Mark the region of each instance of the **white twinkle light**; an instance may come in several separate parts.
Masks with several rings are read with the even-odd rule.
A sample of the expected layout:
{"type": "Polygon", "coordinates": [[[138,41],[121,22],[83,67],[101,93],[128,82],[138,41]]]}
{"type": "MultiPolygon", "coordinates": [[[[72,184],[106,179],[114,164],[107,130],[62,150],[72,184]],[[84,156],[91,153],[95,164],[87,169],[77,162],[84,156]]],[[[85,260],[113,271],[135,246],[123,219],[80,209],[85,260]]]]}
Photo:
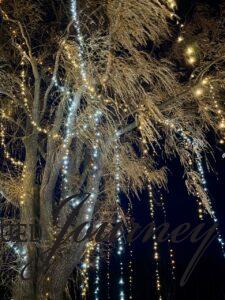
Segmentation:
{"type": "MultiPolygon", "coordinates": [[[[119,134],[117,130],[115,133],[115,144],[116,142],[115,149],[115,175],[116,195],[116,201],[120,206],[120,198],[119,194],[121,189],[120,184],[120,156],[118,151],[119,149],[118,141],[119,137],[119,134]]],[[[124,268],[123,264],[122,255],[124,252],[124,245],[123,240],[121,236],[121,231],[118,231],[117,235],[119,236],[118,241],[117,249],[117,253],[120,259],[120,278],[118,283],[120,287],[120,289],[119,300],[125,300],[125,293],[122,287],[123,287],[124,283],[123,274],[124,276],[124,268]]],[[[118,224],[121,220],[121,216],[119,211],[118,209],[117,218],[117,222],[118,224]]]]}

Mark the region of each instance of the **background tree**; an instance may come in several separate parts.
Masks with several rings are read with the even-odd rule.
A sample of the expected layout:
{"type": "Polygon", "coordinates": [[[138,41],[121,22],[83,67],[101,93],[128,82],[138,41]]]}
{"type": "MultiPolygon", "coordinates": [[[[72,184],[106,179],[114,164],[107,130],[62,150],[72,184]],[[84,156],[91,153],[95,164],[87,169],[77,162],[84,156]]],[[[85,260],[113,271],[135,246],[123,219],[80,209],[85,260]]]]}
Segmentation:
{"type": "MultiPolygon", "coordinates": [[[[117,194],[121,190],[128,198],[143,189],[148,181],[154,186],[165,186],[167,175],[164,158],[178,156],[184,168],[187,188],[191,193],[199,195],[205,212],[212,213],[208,197],[201,184],[201,177],[192,160],[199,153],[208,149],[206,135],[209,130],[224,127],[222,111],[218,107],[222,104],[219,96],[223,86],[223,21],[223,14],[215,27],[215,20],[208,18],[204,9],[196,10],[196,31],[187,26],[177,42],[178,18],[174,13],[177,4],[172,0],[152,1],[143,0],[79,1],[47,1],[16,0],[1,3],[1,13],[3,20],[1,27],[0,72],[1,116],[1,144],[4,155],[0,177],[0,189],[4,199],[2,211],[6,219],[14,218],[25,224],[39,224],[42,230],[43,238],[40,243],[27,243],[15,245],[22,263],[32,260],[29,270],[33,280],[22,281],[18,273],[13,283],[13,299],[64,299],[69,278],[84,254],[88,240],[78,243],[70,239],[59,249],[47,274],[41,274],[40,253],[50,247],[73,207],[89,193],[89,198],[74,221],[75,227],[88,220],[95,226],[105,221],[115,221],[119,206],[117,194]],[[68,203],[61,212],[55,225],[53,218],[53,212],[66,196],[79,195],[68,203]],[[191,136],[195,146],[188,144],[182,136],[191,136]],[[190,65],[188,72],[178,71],[182,64],[190,65]],[[216,89],[213,103],[211,99],[212,89],[216,89]]],[[[122,216],[125,228],[126,216],[122,216]]]]}

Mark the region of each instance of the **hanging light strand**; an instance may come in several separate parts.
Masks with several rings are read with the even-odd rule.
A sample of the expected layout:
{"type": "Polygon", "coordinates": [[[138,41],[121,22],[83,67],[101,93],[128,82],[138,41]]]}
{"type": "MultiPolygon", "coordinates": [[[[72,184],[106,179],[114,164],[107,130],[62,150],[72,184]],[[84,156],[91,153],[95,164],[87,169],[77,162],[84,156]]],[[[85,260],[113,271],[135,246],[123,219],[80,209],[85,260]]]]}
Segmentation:
{"type": "Polygon", "coordinates": [[[86,247],[85,255],[84,257],[84,261],[82,262],[81,269],[82,284],[81,285],[81,293],[82,299],[86,299],[88,290],[89,290],[89,273],[91,256],[94,250],[94,246],[93,242],[89,242],[86,247]]]}
{"type": "MultiPolygon", "coordinates": [[[[176,281],[176,273],[175,275],[176,269],[176,264],[174,251],[172,245],[171,239],[172,238],[168,237],[168,246],[170,262],[170,268],[172,280],[176,281]]],[[[168,221],[166,209],[165,202],[161,193],[160,196],[160,202],[163,214],[165,225],[168,221]]]]}
{"type": "MultiPolygon", "coordinates": [[[[202,184],[206,193],[208,192],[207,183],[205,176],[202,160],[202,157],[198,150],[196,146],[194,146],[195,148],[196,157],[197,161],[197,166],[199,173],[201,176],[201,178],[202,184]]],[[[221,234],[218,226],[216,227],[217,233],[217,240],[219,243],[220,244],[223,255],[225,258],[225,244],[221,234]]],[[[218,225],[218,220],[215,211],[213,210],[211,201],[209,200],[211,202],[209,202],[211,209],[211,216],[214,222],[214,223],[218,225]]]]}
{"type": "MultiPolygon", "coordinates": [[[[199,151],[199,142],[196,140],[194,140],[187,136],[181,128],[178,132],[184,140],[188,142],[191,147],[192,145],[196,158],[196,162],[198,171],[201,178],[201,180],[202,186],[205,192],[205,193],[209,194],[208,193],[207,183],[205,175],[202,161],[202,157],[199,151]]],[[[217,239],[221,247],[224,258],[225,256],[225,248],[224,250],[225,244],[219,229],[217,225],[216,231],[217,229],[217,239]]],[[[214,223],[217,224],[218,224],[218,220],[215,212],[213,209],[211,201],[209,197],[208,196],[209,207],[210,205],[211,214],[210,214],[214,223]]]]}
{"type": "MultiPolygon", "coordinates": [[[[71,13],[74,27],[76,31],[78,42],[78,46],[79,68],[82,80],[83,89],[88,92],[91,99],[95,99],[100,100],[101,96],[97,94],[94,87],[88,82],[87,75],[87,65],[85,61],[84,54],[84,40],[81,31],[79,19],[78,17],[77,2],[76,0],[71,0],[71,13]]],[[[96,174],[98,171],[99,165],[98,167],[99,161],[99,150],[100,144],[99,146],[101,134],[99,130],[99,125],[102,116],[102,112],[98,109],[96,109],[93,115],[89,116],[91,122],[93,121],[94,125],[94,129],[95,139],[93,143],[92,156],[92,174],[93,184],[96,180],[96,174]]],[[[93,212],[94,206],[94,202],[97,197],[98,190],[95,184],[92,188],[90,196],[87,202],[87,208],[85,216],[86,221],[90,220],[93,212]]],[[[100,257],[101,256],[97,255],[96,270],[96,277],[100,267],[100,257]]],[[[87,278],[88,274],[86,271],[86,277],[83,286],[85,286],[88,280],[87,278]]],[[[94,292],[97,292],[96,299],[98,298],[98,293],[99,291],[97,286],[94,292]]],[[[80,201],[76,201],[73,205],[74,206],[78,205],[80,201]]],[[[99,286],[99,280],[97,276],[96,278],[99,286]]],[[[87,287],[83,290],[86,291],[87,287]]],[[[97,247],[97,253],[98,251],[98,245],[97,247]]],[[[87,125],[84,126],[87,127],[87,125]]]]}
{"type": "Polygon", "coordinates": [[[160,260],[159,251],[159,246],[157,240],[156,233],[155,216],[154,201],[152,188],[151,183],[149,176],[147,177],[148,181],[148,188],[149,198],[150,214],[153,225],[153,255],[155,263],[156,268],[155,272],[156,282],[156,288],[158,296],[158,300],[162,300],[161,281],[159,271],[159,258],[160,260]]]}
{"type": "MultiPolygon", "coordinates": [[[[129,299],[132,300],[133,298],[133,271],[134,273],[133,266],[133,250],[132,245],[133,244],[129,243],[129,261],[128,265],[129,277],[129,299]]],[[[131,232],[132,230],[131,224],[132,209],[132,205],[130,201],[128,204],[128,232],[131,232]]]]}
{"type": "Polygon", "coordinates": [[[4,154],[5,158],[9,160],[14,166],[19,167],[23,167],[24,165],[24,163],[23,162],[16,159],[12,157],[11,156],[7,149],[7,147],[5,143],[5,129],[2,123],[0,125],[0,142],[3,149],[4,154]]]}
{"type": "Polygon", "coordinates": [[[107,299],[109,300],[111,299],[110,294],[110,261],[111,253],[109,244],[108,243],[107,250],[107,272],[106,276],[107,280],[107,299]]]}
{"type": "MultiPolygon", "coordinates": [[[[146,176],[149,199],[150,216],[153,224],[153,256],[155,263],[155,267],[156,267],[155,271],[156,287],[157,292],[158,300],[162,300],[161,283],[161,281],[159,271],[159,251],[158,246],[159,246],[156,238],[156,234],[155,215],[154,202],[152,189],[151,182],[149,174],[147,167],[144,167],[144,171],[146,176]]],[[[148,157],[149,153],[148,143],[146,139],[143,134],[144,124],[142,120],[142,115],[140,115],[139,120],[140,124],[139,129],[141,135],[142,151],[142,156],[144,160],[148,157]]]]}
{"type": "Polygon", "coordinates": [[[99,300],[100,286],[100,245],[98,244],[95,251],[96,251],[95,266],[95,283],[94,281],[95,286],[94,297],[95,300],[99,300]]]}
{"type": "MultiPolygon", "coordinates": [[[[120,193],[121,189],[120,182],[120,165],[119,144],[119,132],[116,131],[115,134],[116,135],[115,140],[115,174],[116,194],[116,200],[118,209],[117,214],[117,223],[121,222],[122,217],[121,216],[119,209],[121,203],[120,202],[120,193]]],[[[119,299],[121,300],[125,300],[125,296],[124,285],[125,284],[124,277],[124,265],[123,260],[124,248],[124,244],[123,239],[121,233],[121,231],[118,232],[118,236],[117,255],[119,256],[120,272],[120,276],[118,284],[119,284],[119,299]]]]}

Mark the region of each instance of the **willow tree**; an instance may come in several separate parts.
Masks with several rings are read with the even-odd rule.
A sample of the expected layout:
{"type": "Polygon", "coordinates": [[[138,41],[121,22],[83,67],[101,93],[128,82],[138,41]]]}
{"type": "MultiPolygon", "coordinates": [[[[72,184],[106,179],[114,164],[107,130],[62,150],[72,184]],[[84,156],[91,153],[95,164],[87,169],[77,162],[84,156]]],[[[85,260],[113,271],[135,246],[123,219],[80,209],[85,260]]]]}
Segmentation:
{"type": "MultiPolygon", "coordinates": [[[[88,238],[79,243],[70,238],[58,249],[47,273],[41,273],[40,254],[49,249],[73,208],[88,195],[87,200],[73,222],[73,227],[87,221],[95,226],[107,221],[114,222],[119,206],[117,194],[120,190],[128,198],[145,188],[147,180],[153,186],[166,186],[167,171],[164,158],[178,156],[184,168],[186,184],[190,193],[199,195],[205,211],[211,213],[209,200],[201,184],[201,177],[192,158],[198,153],[207,150],[208,145],[205,138],[207,131],[217,125],[217,111],[207,94],[203,97],[203,77],[212,71],[217,85],[217,77],[210,68],[210,63],[222,63],[217,51],[210,51],[210,56],[201,58],[201,46],[194,45],[199,60],[196,64],[196,77],[183,80],[183,75],[174,64],[176,56],[188,43],[184,41],[177,46],[176,33],[180,23],[175,13],[176,4],[171,0],[144,0],[76,1],[45,1],[19,0],[15,1],[1,1],[0,95],[1,99],[1,148],[4,154],[4,160],[1,166],[0,187],[3,199],[2,210],[5,219],[15,219],[24,224],[38,224],[42,231],[41,242],[29,242],[12,246],[25,251],[25,257],[18,251],[18,269],[24,259],[30,263],[28,272],[30,280],[22,280],[19,272],[13,275],[13,299],[63,299],[69,278],[84,255],[88,238]],[[65,197],[77,195],[65,204],[55,221],[54,212],[65,197]],[[195,146],[189,144],[182,137],[191,136],[195,146]],[[160,51],[163,44],[169,47],[168,51],[160,51]],[[171,48],[171,40],[176,45],[171,48]]],[[[126,214],[122,218],[126,229],[126,214]]],[[[195,58],[189,61],[194,68],[195,58]]],[[[81,233],[85,235],[86,226],[81,233]]],[[[93,244],[96,237],[92,236],[93,244]]],[[[216,44],[218,40],[210,41],[216,44]]]]}

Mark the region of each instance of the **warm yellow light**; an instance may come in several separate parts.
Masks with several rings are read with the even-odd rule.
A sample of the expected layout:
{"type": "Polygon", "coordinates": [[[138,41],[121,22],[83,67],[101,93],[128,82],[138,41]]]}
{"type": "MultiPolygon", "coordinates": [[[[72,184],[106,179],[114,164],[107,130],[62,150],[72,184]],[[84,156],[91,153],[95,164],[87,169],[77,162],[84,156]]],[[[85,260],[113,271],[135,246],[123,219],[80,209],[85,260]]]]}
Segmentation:
{"type": "Polygon", "coordinates": [[[194,53],[194,48],[190,46],[186,49],[186,54],[189,55],[193,55],[194,53]]]}
{"type": "Polygon", "coordinates": [[[196,62],[196,58],[192,56],[189,58],[188,59],[188,63],[192,65],[193,64],[196,62]]]}
{"type": "Polygon", "coordinates": [[[208,78],[204,78],[202,81],[202,85],[207,85],[209,81],[208,78]]]}
{"type": "Polygon", "coordinates": [[[195,96],[199,97],[203,95],[203,89],[201,88],[197,88],[194,93],[195,95],[195,96]]]}
{"type": "Polygon", "coordinates": [[[179,43],[183,41],[184,39],[184,37],[180,36],[179,36],[177,40],[178,42],[179,43]]]}

